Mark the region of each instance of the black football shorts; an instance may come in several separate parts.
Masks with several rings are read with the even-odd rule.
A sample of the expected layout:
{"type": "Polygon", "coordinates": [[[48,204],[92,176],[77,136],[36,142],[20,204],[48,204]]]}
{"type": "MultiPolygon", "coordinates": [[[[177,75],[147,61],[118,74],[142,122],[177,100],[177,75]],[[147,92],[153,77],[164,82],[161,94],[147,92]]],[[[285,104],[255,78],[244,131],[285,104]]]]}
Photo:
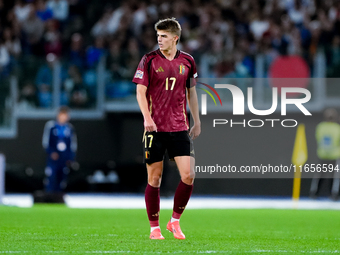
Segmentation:
{"type": "Polygon", "coordinates": [[[145,163],[150,164],[156,162],[163,161],[166,150],[170,160],[174,160],[174,157],[179,156],[190,156],[194,157],[194,152],[193,143],[188,131],[170,132],[145,132],[143,139],[144,155],[144,159],[145,163]]]}

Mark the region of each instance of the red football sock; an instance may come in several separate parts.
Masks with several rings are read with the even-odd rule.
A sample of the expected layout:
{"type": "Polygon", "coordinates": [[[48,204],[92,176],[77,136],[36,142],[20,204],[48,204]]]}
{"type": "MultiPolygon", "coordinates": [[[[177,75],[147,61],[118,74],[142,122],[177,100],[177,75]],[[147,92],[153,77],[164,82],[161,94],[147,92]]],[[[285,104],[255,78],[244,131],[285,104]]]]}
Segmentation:
{"type": "Polygon", "coordinates": [[[176,190],[174,198],[174,204],[172,217],[176,219],[179,219],[185,208],[189,200],[192,193],[193,187],[193,185],[188,185],[181,181],[180,182],[176,190]]]}
{"type": "Polygon", "coordinates": [[[153,187],[148,184],[147,185],[145,191],[145,199],[147,212],[151,227],[155,227],[159,226],[159,220],[160,200],[160,188],[158,187],[153,187]]]}

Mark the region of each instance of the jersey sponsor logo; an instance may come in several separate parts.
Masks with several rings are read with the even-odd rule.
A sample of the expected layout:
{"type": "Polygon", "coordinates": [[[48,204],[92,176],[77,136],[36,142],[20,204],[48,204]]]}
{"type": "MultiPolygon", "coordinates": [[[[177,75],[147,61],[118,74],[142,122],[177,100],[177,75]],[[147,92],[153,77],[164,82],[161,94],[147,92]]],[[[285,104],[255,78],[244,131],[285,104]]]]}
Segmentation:
{"type": "Polygon", "coordinates": [[[184,75],[185,73],[185,67],[182,63],[179,67],[179,74],[184,75]]]}
{"type": "Polygon", "coordinates": [[[164,72],[164,70],[161,66],[155,71],[158,72],[164,72]]]}
{"type": "Polygon", "coordinates": [[[137,78],[142,79],[143,77],[144,72],[140,70],[137,70],[137,71],[134,77],[137,78]]]}
{"type": "Polygon", "coordinates": [[[198,75],[197,72],[193,75],[193,78],[197,78],[198,75]]]}

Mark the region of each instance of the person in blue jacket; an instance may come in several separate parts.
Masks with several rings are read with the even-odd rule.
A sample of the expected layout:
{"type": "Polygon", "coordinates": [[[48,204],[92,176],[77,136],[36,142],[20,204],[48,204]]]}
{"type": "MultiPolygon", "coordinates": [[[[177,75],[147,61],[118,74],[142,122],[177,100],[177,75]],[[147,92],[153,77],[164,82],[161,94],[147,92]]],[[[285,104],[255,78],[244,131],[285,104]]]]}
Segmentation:
{"type": "Polygon", "coordinates": [[[77,149],[77,136],[74,127],[69,123],[70,117],[69,112],[69,108],[65,106],[61,106],[58,112],[56,120],[48,121],[45,125],[42,143],[48,157],[47,164],[45,171],[46,177],[44,181],[45,189],[46,192],[54,193],[63,192],[67,185],[67,177],[70,170],[69,169],[70,164],[74,161],[77,149]]]}

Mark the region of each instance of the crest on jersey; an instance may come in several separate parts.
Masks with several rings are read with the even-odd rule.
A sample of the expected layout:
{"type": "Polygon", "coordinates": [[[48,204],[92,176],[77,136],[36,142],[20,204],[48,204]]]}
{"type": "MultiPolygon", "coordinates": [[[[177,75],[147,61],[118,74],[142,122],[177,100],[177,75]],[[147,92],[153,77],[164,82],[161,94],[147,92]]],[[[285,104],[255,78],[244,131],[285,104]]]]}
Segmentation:
{"type": "Polygon", "coordinates": [[[139,78],[142,79],[143,77],[144,72],[140,70],[137,70],[136,75],[135,73],[135,78],[139,78]]]}
{"type": "Polygon", "coordinates": [[[185,71],[185,67],[182,63],[179,67],[179,74],[180,74],[184,75],[185,71]]]}

